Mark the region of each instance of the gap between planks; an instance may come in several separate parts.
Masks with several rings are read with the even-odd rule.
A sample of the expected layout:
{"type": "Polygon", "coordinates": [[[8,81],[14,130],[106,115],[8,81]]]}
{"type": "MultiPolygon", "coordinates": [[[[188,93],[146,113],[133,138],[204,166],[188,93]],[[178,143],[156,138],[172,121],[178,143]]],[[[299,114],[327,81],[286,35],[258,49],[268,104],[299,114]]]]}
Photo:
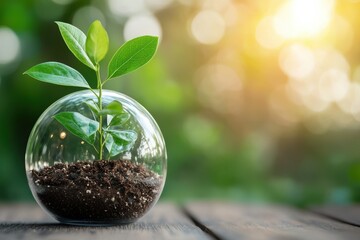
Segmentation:
{"type": "Polygon", "coordinates": [[[311,240],[315,239],[320,240],[355,239],[359,239],[360,233],[360,228],[321,217],[316,214],[284,206],[258,205],[243,205],[236,203],[212,202],[194,202],[185,205],[185,211],[197,225],[217,239],[235,240],[242,239],[302,239],[311,240]]]}
{"type": "Polygon", "coordinates": [[[360,205],[354,205],[350,206],[346,205],[342,206],[334,206],[328,205],[330,206],[320,206],[312,207],[308,210],[314,213],[333,220],[344,223],[352,225],[358,227],[360,227],[360,205]]]}
{"type": "Polygon", "coordinates": [[[213,238],[213,239],[218,240],[222,240],[217,234],[210,229],[208,228],[196,219],[186,208],[186,207],[183,206],[182,209],[183,213],[198,227],[213,238]]]}

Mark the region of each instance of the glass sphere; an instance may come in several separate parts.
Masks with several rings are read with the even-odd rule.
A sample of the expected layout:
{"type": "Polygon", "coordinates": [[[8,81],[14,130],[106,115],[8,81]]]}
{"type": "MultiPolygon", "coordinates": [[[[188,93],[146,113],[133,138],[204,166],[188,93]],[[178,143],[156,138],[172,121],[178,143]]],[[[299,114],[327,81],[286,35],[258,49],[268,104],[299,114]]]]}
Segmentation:
{"type": "Polygon", "coordinates": [[[42,208],[60,222],[71,224],[90,225],[100,225],[130,223],[135,221],[151,209],[160,197],[165,182],[167,158],[164,139],[157,124],[147,110],[134,100],[123,94],[107,90],[102,91],[102,103],[103,113],[93,108],[98,102],[98,98],[89,89],[70,94],[60,99],[53,104],[40,116],[31,133],[28,141],[25,158],[26,171],[30,188],[35,199],[42,208]],[[121,103],[122,107],[122,114],[118,115],[103,111],[114,101],[121,103]],[[102,136],[99,128],[94,130],[94,126],[102,126],[102,136]],[[61,113],[67,113],[62,115],[62,120],[55,116],[61,113]],[[103,155],[100,160],[101,145],[103,155]]]}

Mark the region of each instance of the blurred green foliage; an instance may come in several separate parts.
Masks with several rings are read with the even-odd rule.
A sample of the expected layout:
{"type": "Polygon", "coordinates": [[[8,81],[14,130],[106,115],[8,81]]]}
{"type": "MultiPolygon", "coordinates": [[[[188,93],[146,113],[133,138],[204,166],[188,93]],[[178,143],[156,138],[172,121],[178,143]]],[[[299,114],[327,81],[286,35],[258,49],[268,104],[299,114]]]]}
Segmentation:
{"type": "MultiPolygon", "coordinates": [[[[273,202],[286,203],[302,206],[321,203],[341,203],[360,202],[360,125],[358,121],[343,125],[327,122],[328,116],[324,113],[306,113],[303,107],[295,105],[281,109],[280,119],[295,111],[300,113],[291,124],[279,119],[277,110],[290,102],[289,97],[281,98],[274,109],[268,105],[278,87],[286,83],[287,78],[278,67],[277,57],[279,50],[264,50],[257,44],[254,36],[256,23],[262,15],[271,10],[271,6],[260,1],[245,1],[234,10],[238,15],[237,22],[230,26],[221,41],[212,45],[202,45],[191,36],[190,22],[206,1],[169,1],[171,4],[153,13],[161,24],[162,32],[160,47],[156,57],[138,72],[132,73],[119,80],[110,82],[104,87],[124,93],[137,100],[151,112],[162,130],[167,145],[168,157],[168,176],[162,199],[177,201],[199,198],[211,198],[230,199],[248,202],[273,202]],[[216,86],[204,87],[200,75],[204,65],[219,64],[228,65],[235,70],[241,82],[241,91],[229,90],[221,95],[215,94],[226,86],[227,74],[216,86]],[[311,131],[314,117],[319,122],[328,126],[326,131],[311,131]]],[[[53,102],[76,89],[54,86],[41,83],[22,75],[25,70],[38,63],[51,60],[65,63],[78,69],[94,85],[95,77],[92,72],[76,60],[67,50],[54,21],[62,21],[80,25],[81,30],[98,17],[109,31],[112,54],[123,40],[123,30],[129,16],[114,15],[107,3],[115,1],[61,0],[30,0],[14,1],[6,0],[0,2],[0,29],[7,28],[15,32],[21,46],[17,57],[8,63],[0,63],[0,200],[15,201],[32,199],[26,180],[24,165],[24,154],[28,136],[37,118],[53,102]]],[[[354,30],[353,44],[343,53],[352,68],[360,63],[360,50],[355,43],[360,41],[358,32],[360,21],[358,14],[360,5],[348,2],[335,10],[346,16],[354,30]]],[[[239,5],[238,1],[224,1],[239,5]]],[[[318,40],[317,45],[327,45],[318,40]]]]}

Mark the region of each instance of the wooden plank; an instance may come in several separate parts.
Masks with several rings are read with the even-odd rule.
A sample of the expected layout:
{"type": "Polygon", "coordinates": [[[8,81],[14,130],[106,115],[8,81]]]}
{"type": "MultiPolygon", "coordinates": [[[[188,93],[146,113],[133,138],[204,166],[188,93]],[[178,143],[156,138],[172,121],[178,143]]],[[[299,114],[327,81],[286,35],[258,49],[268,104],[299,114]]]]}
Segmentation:
{"type": "Polygon", "coordinates": [[[347,239],[359,239],[360,233],[360,228],[320,217],[315,214],[281,206],[243,206],[233,203],[223,204],[225,203],[206,203],[201,202],[197,203],[190,203],[185,206],[185,210],[188,214],[204,231],[208,231],[218,239],[238,240],[239,239],[310,239],[324,240],[347,239]]]}
{"type": "Polygon", "coordinates": [[[333,219],[336,220],[346,223],[354,225],[360,227],[360,205],[355,205],[353,206],[327,206],[315,207],[311,208],[311,211],[333,219]]]}
{"type": "Polygon", "coordinates": [[[178,208],[171,204],[167,203],[158,203],[149,213],[137,222],[132,224],[108,227],[85,227],[62,225],[53,220],[44,213],[37,205],[31,204],[26,205],[22,204],[16,205],[0,205],[0,239],[24,239],[28,240],[37,239],[53,240],[64,239],[84,239],[105,240],[109,239],[113,240],[118,239],[187,239],[209,239],[208,235],[195,225],[178,208]]]}

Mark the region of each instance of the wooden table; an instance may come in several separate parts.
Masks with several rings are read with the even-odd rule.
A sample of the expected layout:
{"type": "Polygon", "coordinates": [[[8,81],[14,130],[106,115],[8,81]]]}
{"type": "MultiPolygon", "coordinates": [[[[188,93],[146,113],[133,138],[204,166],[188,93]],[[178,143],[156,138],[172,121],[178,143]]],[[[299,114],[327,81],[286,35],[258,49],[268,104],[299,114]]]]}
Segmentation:
{"type": "Polygon", "coordinates": [[[26,240],[39,239],[63,240],[68,239],[84,240],[97,239],[101,240],[130,239],[152,239],[156,240],[169,239],[237,239],[292,239],[326,240],[345,239],[360,239],[360,206],[346,207],[323,207],[305,211],[283,206],[271,206],[267,205],[261,206],[219,202],[197,202],[186,204],[181,207],[168,203],[158,203],[147,216],[132,224],[108,227],[83,227],[63,225],[58,223],[50,218],[36,204],[4,204],[0,205],[0,239],[22,239],[26,240]]]}

